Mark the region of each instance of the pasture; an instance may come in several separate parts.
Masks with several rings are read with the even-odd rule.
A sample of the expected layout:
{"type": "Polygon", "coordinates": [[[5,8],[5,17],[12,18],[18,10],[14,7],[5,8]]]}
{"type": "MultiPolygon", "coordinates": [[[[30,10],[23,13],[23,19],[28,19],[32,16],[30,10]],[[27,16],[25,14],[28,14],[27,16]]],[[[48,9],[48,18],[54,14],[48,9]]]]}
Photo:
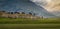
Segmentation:
{"type": "Polygon", "coordinates": [[[0,29],[60,29],[60,24],[0,24],[0,29]]]}
{"type": "Polygon", "coordinates": [[[60,29],[60,18],[44,18],[36,19],[24,18],[4,18],[0,17],[0,29],[60,29]]]}
{"type": "Polygon", "coordinates": [[[44,18],[36,19],[24,18],[0,18],[0,24],[60,24],[60,18],[44,18]]]}

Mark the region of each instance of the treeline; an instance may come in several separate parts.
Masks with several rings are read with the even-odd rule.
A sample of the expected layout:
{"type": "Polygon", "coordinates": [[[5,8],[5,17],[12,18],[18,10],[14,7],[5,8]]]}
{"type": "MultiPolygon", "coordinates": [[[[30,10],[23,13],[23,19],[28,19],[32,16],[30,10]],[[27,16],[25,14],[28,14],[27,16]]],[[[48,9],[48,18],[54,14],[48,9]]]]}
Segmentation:
{"type": "Polygon", "coordinates": [[[34,16],[37,14],[29,12],[27,15],[25,12],[12,12],[0,11],[0,17],[4,17],[11,18],[41,18],[37,16],[34,16]]]}

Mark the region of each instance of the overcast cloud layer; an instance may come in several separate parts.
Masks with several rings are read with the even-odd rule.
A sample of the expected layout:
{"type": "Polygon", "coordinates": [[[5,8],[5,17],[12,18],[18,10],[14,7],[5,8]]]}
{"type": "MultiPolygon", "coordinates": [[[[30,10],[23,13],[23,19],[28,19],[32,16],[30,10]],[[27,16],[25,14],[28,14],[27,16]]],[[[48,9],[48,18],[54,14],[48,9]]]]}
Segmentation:
{"type": "Polygon", "coordinates": [[[36,5],[41,6],[46,10],[56,16],[60,16],[60,0],[30,0],[36,4],[36,5]]]}

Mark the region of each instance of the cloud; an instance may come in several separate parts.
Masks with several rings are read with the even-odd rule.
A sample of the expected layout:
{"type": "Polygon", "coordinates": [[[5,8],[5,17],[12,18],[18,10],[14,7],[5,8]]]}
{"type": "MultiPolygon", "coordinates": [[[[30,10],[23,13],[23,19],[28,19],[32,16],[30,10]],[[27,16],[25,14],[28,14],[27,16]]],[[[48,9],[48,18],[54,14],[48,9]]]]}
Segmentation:
{"type": "Polygon", "coordinates": [[[36,5],[41,6],[44,8],[46,8],[44,9],[51,13],[57,16],[60,16],[60,0],[29,0],[35,3],[36,5]]]}
{"type": "Polygon", "coordinates": [[[29,0],[35,3],[36,5],[41,6],[46,9],[46,10],[51,12],[58,11],[60,10],[60,0],[29,0]]]}
{"type": "Polygon", "coordinates": [[[47,3],[47,1],[45,0],[29,0],[35,3],[36,5],[44,7],[47,3]]]}

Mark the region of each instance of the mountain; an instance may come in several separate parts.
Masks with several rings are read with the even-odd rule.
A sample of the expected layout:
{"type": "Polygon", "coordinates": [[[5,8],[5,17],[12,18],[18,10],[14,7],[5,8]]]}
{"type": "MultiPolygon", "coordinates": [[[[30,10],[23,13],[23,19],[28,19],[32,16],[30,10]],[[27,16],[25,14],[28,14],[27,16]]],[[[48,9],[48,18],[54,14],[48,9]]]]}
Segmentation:
{"type": "Polygon", "coordinates": [[[52,14],[46,10],[42,7],[37,5],[33,2],[29,0],[0,0],[0,11],[4,10],[5,11],[16,12],[14,11],[22,12],[22,11],[26,13],[32,12],[30,13],[35,13],[37,17],[38,16],[48,17],[52,17],[56,16],[52,14]]]}

